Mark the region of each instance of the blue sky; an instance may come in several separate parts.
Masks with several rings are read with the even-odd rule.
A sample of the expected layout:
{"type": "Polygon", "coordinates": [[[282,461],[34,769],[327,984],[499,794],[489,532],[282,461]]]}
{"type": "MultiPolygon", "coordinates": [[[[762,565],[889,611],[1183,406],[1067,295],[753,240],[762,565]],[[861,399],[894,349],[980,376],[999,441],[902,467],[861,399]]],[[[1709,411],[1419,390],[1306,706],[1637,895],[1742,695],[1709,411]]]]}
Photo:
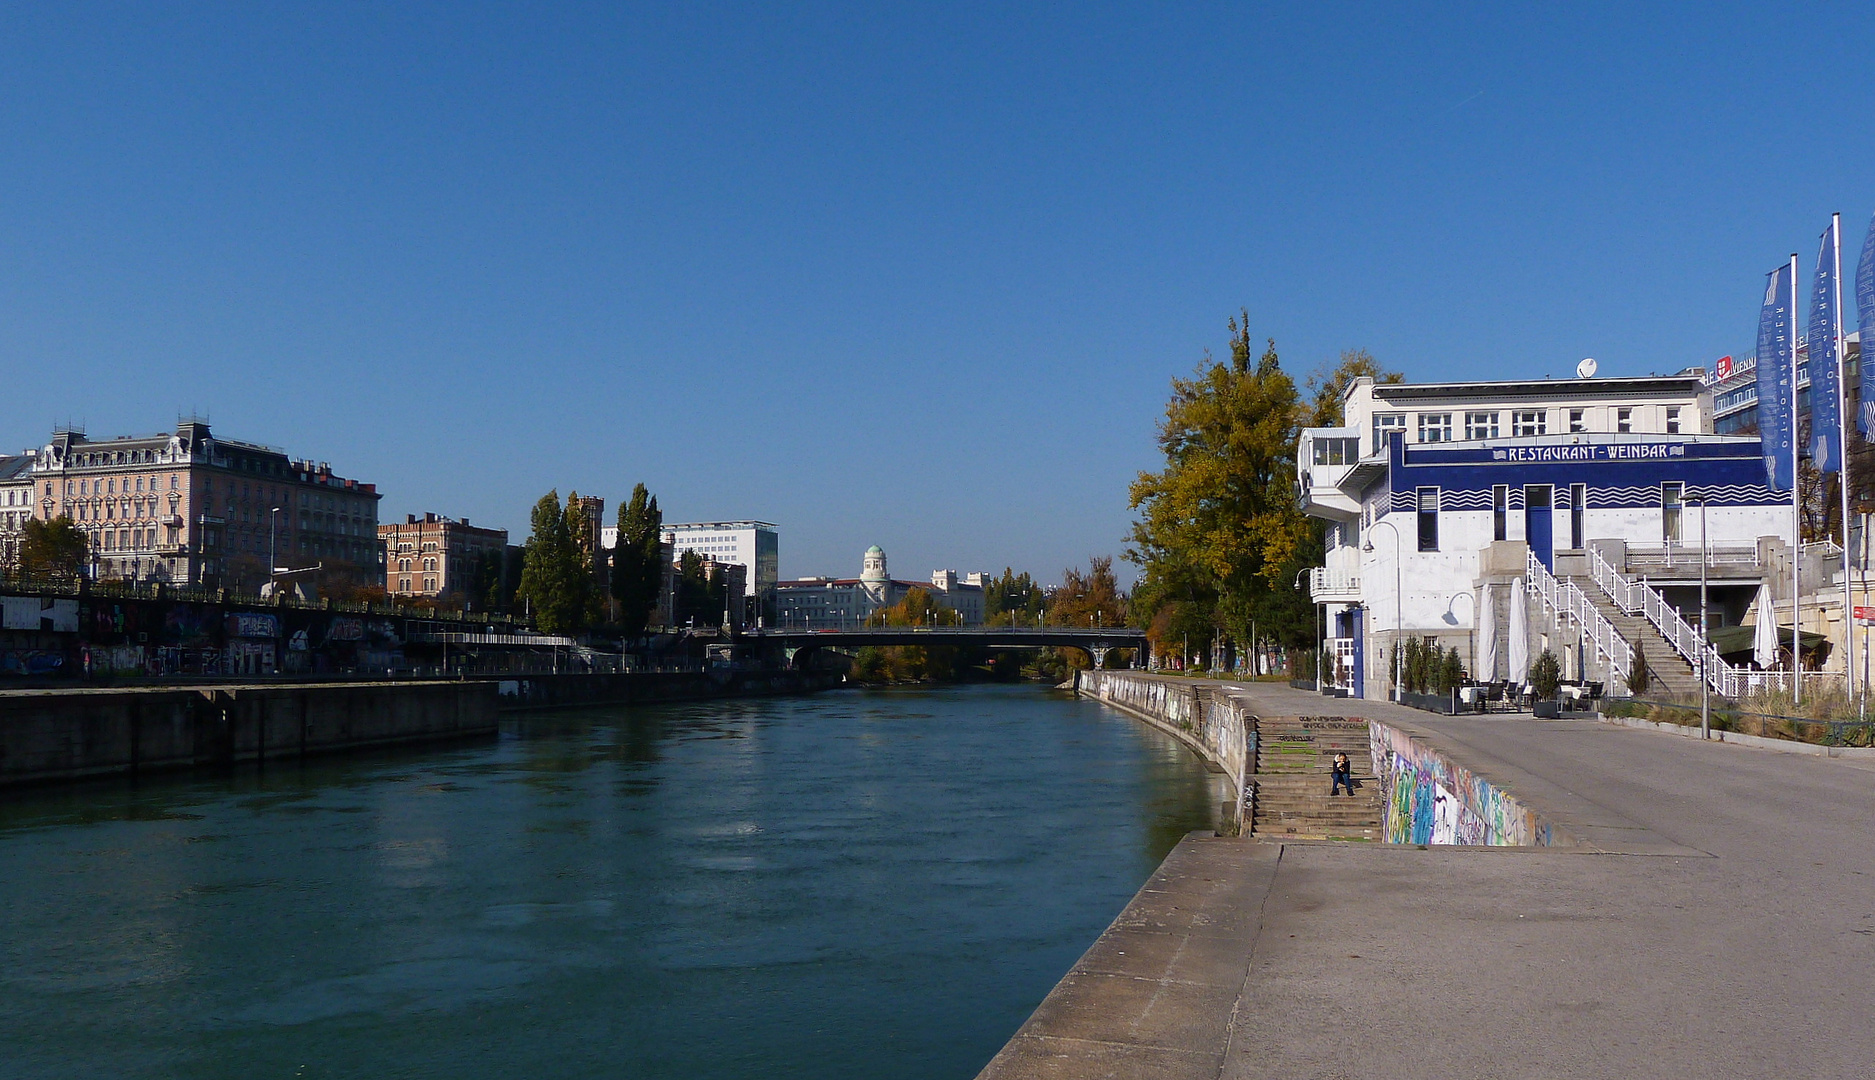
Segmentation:
{"type": "Polygon", "coordinates": [[[31,446],[68,418],[99,435],[160,430],[188,410],[210,415],[219,434],[279,445],[380,485],[385,519],[428,509],[524,531],[528,506],[550,486],[619,498],[642,479],[674,520],[756,517],[781,523],[783,575],[855,572],[865,546],[881,543],[899,576],[1011,566],[1045,577],[1124,546],[1127,482],[1156,461],[1151,437],[1171,379],[1226,346],[1226,319],[1243,308],[1299,376],[1358,346],[1417,379],[1567,376],[1585,355],[1616,375],[1672,371],[1750,347],[1764,273],[1795,249],[1808,267],[1830,212],[1842,210],[1852,255],[1875,208],[1875,153],[1864,129],[1875,15],[1867,6],[1438,5],[514,6],[440,5],[0,6],[0,345],[9,373],[0,447],[31,446]]]}

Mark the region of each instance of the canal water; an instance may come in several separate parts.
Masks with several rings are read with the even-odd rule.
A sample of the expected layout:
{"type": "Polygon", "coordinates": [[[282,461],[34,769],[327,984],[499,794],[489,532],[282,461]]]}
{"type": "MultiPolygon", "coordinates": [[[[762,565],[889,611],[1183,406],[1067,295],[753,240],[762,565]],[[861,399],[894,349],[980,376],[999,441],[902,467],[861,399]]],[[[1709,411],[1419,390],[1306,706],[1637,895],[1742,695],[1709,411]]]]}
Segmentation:
{"type": "Polygon", "coordinates": [[[70,1077],[972,1077],[1189,830],[1210,826],[1223,789],[1186,749],[1106,707],[1030,686],[863,692],[645,709],[542,713],[507,722],[498,742],[367,755],[217,778],[192,777],[0,796],[0,1077],[70,1077]]]}

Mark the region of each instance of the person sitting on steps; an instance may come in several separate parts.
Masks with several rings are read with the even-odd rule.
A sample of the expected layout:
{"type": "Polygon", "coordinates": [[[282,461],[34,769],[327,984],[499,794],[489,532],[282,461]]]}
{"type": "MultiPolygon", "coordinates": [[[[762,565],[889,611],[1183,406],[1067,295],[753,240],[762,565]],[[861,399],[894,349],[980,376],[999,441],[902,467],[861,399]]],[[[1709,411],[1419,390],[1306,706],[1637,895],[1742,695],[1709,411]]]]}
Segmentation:
{"type": "Polygon", "coordinates": [[[1353,787],[1351,773],[1351,761],[1345,753],[1337,752],[1334,757],[1331,766],[1333,781],[1331,787],[1331,797],[1340,793],[1344,786],[1347,794],[1350,798],[1353,794],[1353,787]]]}

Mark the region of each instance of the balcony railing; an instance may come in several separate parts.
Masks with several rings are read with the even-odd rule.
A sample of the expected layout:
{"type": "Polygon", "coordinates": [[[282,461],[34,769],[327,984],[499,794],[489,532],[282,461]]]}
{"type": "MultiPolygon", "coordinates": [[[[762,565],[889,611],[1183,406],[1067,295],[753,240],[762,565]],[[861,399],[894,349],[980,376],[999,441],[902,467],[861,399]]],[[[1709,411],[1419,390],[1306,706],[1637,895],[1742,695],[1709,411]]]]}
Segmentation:
{"type": "Polygon", "coordinates": [[[1361,595],[1359,574],[1319,567],[1311,569],[1309,578],[1311,598],[1316,602],[1358,601],[1361,595]]]}
{"type": "MultiPolygon", "coordinates": [[[[1669,543],[1653,548],[1628,547],[1626,554],[1628,570],[1644,570],[1652,572],[1697,570],[1701,562],[1700,546],[1681,543],[1669,543]]],[[[1758,553],[1755,544],[1741,545],[1709,545],[1705,551],[1706,564],[1713,567],[1752,566],[1757,565],[1758,553]]]]}

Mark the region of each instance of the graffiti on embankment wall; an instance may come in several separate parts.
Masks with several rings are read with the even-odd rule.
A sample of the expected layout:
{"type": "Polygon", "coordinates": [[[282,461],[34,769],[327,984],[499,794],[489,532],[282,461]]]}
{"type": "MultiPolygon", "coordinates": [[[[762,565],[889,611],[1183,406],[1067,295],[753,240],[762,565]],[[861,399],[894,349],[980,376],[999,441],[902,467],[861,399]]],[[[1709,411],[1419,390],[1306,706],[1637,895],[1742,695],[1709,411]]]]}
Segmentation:
{"type": "Polygon", "coordinates": [[[1386,842],[1437,845],[1550,846],[1557,842],[1548,823],[1508,793],[1439,752],[1385,723],[1371,720],[1369,729],[1372,757],[1382,791],[1385,835],[1386,842]]]}

